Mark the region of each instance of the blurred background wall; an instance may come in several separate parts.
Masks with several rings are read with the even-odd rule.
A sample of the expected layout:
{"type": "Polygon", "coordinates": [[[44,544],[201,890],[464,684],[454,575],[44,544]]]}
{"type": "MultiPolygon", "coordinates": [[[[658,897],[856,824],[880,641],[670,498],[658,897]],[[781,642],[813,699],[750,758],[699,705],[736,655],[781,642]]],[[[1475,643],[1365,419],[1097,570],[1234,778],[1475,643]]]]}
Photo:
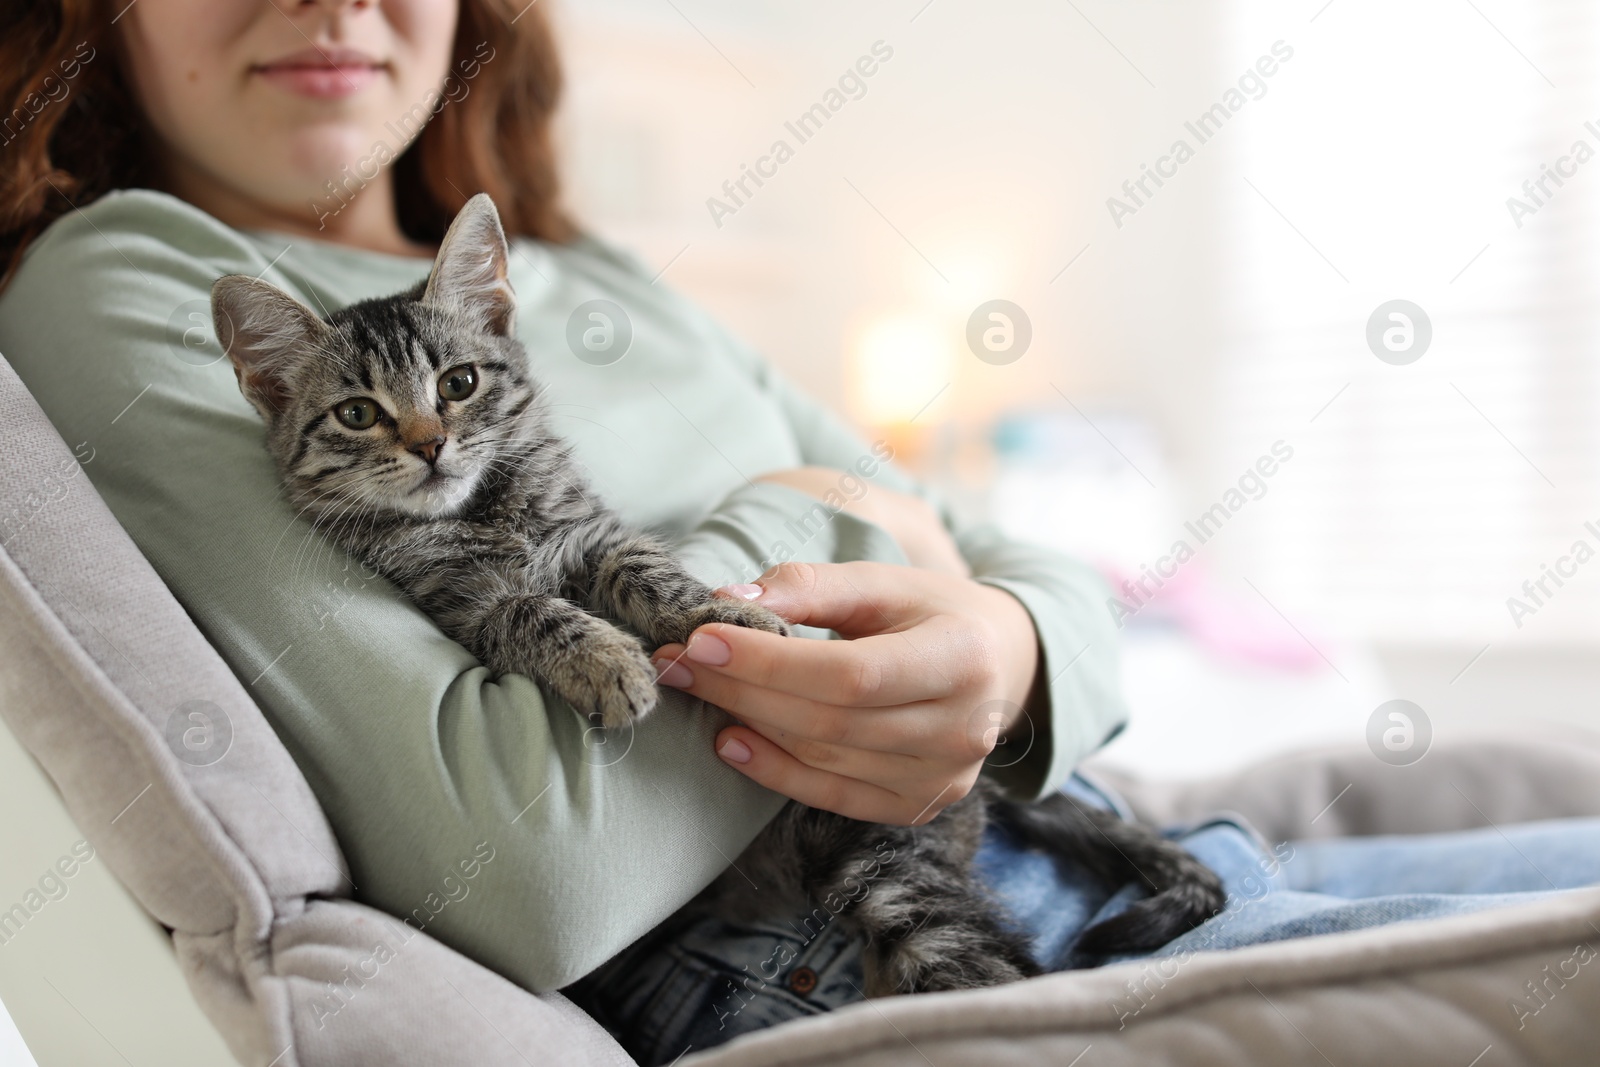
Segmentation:
{"type": "Polygon", "coordinates": [[[571,202],[584,222],[634,251],[864,432],[891,436],[906,461],[965,511],[1097,562],[1118,588],[1135,724],[1108,756],[1160,773],[1202,773],[1277,747],[1364,737],[1387,700],[1408,699],[1438,737],[1487,725],[1595,724],[1600,665],[1600,457],[1594,318],[1600,178],[1600,19],[1579,0],[1112,2],[1108,0],[821,0],[803,5],[731,0],[561,0],[552,10],[564,42],[570,87],[562,131],[571,202]],[[1007,300],[996,320],[979,306],[1007,300]]]}

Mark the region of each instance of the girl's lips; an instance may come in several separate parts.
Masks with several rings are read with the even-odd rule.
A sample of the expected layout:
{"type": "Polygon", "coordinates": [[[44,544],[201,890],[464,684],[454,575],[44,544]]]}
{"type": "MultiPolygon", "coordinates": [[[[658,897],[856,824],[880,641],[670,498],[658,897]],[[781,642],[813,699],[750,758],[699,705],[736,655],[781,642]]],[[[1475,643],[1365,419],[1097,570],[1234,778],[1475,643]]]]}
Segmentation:
{"type": "Polygon", "coordinates": [[[295,94],[316,99],[337,99],[353,95],[369,85],[385,69],[385,65],[363,54],[342,50],[308,50],[270,63],[257,66],[254,71],[270,83],[295,94]]]}

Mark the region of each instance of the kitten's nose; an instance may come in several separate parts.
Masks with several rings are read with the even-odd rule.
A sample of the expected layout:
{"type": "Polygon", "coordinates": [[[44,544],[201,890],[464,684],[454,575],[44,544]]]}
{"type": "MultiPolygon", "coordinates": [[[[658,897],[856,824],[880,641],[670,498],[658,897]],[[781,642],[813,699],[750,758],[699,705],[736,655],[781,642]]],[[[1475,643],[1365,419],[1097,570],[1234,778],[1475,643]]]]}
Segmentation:
{"type": "Polygon", "coordinates": [[[443,434],[406,443],[406,448],[411,452],[419,456],[432,466],[436,463],[438,454],[446,440],[443,434]]]}

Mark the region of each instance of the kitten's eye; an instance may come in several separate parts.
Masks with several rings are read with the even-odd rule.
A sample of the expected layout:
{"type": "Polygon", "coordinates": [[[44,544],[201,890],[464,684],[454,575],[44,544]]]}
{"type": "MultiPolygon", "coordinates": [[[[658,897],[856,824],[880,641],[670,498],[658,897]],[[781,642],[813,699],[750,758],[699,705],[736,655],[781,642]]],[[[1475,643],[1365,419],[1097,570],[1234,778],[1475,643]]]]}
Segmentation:
{"type": "Polygon", "coordinates": [[[378,420],[379,414],[378,405],[372,400],[365,398],[357,398],[340,402],[333,411],[340,422],[351,429],[362,430],[372,427],[378,420]]]}
{"type": "Polygon", "coordinates": [[[462,365],[447,370],[439,380],[438,391],[442,398],[449,401],[461,401],[476,391],[478,380],[474,367],[462,365]]]}

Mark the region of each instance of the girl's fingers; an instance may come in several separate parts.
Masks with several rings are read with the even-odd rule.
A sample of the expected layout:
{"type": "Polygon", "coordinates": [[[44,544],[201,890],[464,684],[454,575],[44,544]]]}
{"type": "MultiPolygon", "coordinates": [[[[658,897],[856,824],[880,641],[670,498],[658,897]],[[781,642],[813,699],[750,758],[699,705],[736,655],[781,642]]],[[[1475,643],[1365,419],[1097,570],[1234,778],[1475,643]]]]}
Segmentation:
{"type": "Polygon", "coordinates": [[[949,632],[925,625],[905,632],[837,641],[804,640],[722,623],[711,623],[696,629],[685,648],[670,645],[654,653],[655,661],[677,660],[697,677],[713,672],[762,689],[774,690],[825,704],[859,708],[884,707],[949,697],[957,689],[957,672],[949,666],[963,661],[949,632]]]}
{"type": "Polygon", "coordinates": [[[920,825],[932,819],[942,807],[965,793],[947,785],[943,791],[928,789],[929,797],[899,795],[887,789],[837,773],[808,766],[754,730],[734,725],[720,732],[716,742],[717,752],[724,762],[764,786],[809,806],[862,821],[899,825],[920,825]]]}
{"type": "Polygon", "coordinates": [[[901,628],[923,616],[928,592],[923,588],[925,575],[911,568],[865,562],[814,564],[793,562],[778,565],[755,581],[763,592],[754,600],[792,622],[836,631],[845,637],[873,634],[901,628]]]}
{"type": "Polygon", "coordinates": [[[920,702],[884,708],[855,708],[838,706],[750,684],[715,670],[703,668],[682,657],[683,645],[672,645],[657,651],[654,661],[663,684],[675,687],[726,711],[748,723],[813,742],[880,752],[917,753],[937,744],[949,731],[937,702],[920,702]]]}
{"type": "Polygon", "coordinates": [[[887,752],[830,744],[791,734],[741,717],[740,726],[755,732],[805,766],[843,776],[899,793],[916,787],[917,783],[929,776],[929,762],[919,757],[898,752],[887,752]]]}

